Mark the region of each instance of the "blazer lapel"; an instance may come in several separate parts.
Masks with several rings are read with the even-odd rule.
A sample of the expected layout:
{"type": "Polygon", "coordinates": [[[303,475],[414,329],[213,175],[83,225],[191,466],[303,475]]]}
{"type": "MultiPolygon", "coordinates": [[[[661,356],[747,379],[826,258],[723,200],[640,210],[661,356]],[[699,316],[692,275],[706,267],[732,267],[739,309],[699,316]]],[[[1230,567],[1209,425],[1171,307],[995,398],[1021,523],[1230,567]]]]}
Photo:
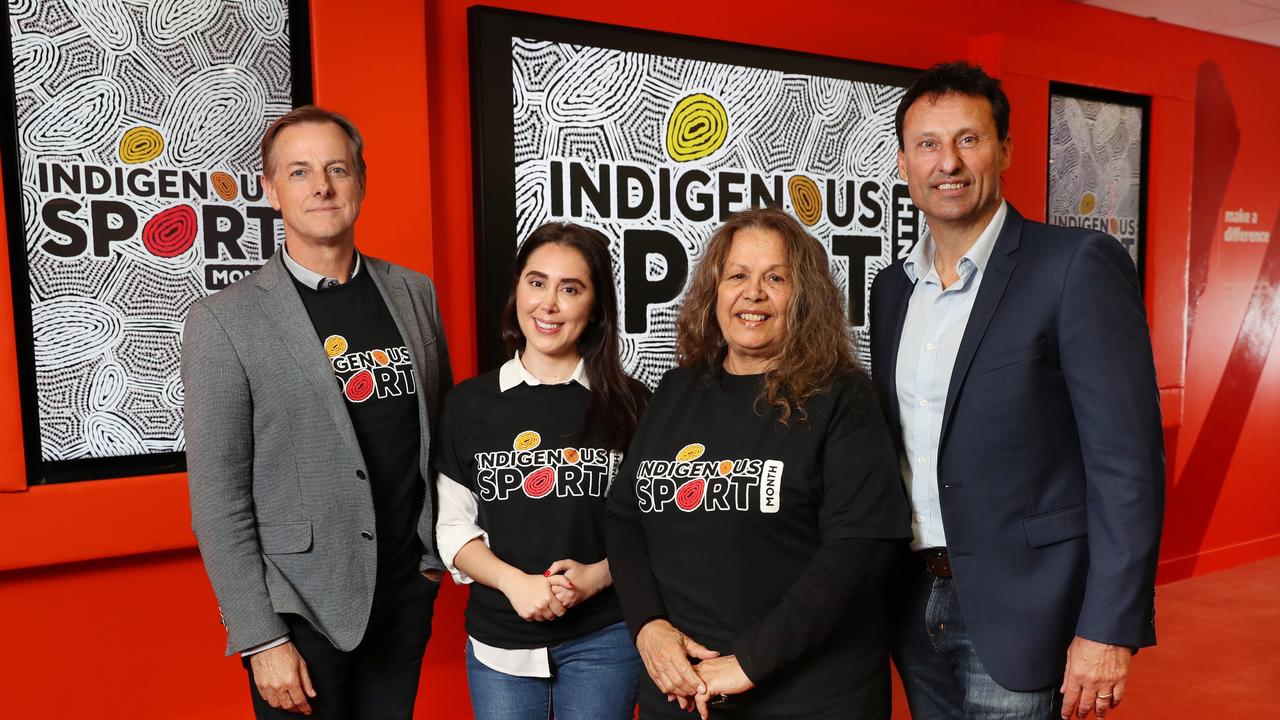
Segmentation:
{"type": "Polygon", "coordinates": [[[375,285],[381,294],[409,352],[411,363],[418,386],[417,398],[422,436],[427,436],[429,426],[426,399],[427,389],[421,385],[426,377],[421,354],[423,343],[421,332],[421,325],[409,290],[403,278],[394,276],[389,272],[386,264],[374,258],[363,256],[375,285]]]}
{"type": "Polygon", "coordinates": [[[989,259],[957,353],[950,380],[945,406],[940,438],[940,449],[944,446],[954,409],[955,401],[991,319],[1002,297],[1017,261],[1012,255],[1019,248],[1023,217],[1009,204],[1005,221],[989,259]]]}
{"type": "Polygon", "coordinates": [[[887,394],[886,400],[894,427],[900,427],[901,421],[896,389],[896,373],[900,344],[909,302],[914,286],[909,282],[901,263],[893,263],[886,270],[897,273],[893,288],[892,299],[897,303],[892,309],[892,323],[883,378],[887,394]]]}
{"type": "Polygon", "coordinates": [[[317,393],[343,439],[358,455],[360,451],[358,440],[335,375],[308,314],[278,252],[256,274],[258,285],[265,291],[260,300],[264,312],[300,369],[301,374],[317,393]]]}

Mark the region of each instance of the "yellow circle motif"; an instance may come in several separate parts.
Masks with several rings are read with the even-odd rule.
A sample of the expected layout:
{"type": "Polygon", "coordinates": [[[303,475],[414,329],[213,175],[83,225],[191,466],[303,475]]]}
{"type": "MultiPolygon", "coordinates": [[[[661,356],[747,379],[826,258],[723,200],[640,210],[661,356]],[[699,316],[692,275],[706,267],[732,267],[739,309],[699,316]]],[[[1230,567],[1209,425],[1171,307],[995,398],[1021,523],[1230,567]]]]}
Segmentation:
{"type": "Polygon", "coordinates": [[[516,436],[513,445],[513,449],[519,451],[531,450],[537,447],[540,443],[540,435],[535,431],[527,430],[516,436]]]}
{"type": "Polygon", "coordinates": [[[1081,198],[1078,208],[1080,215],[1088,215],[1094,212],[1096,205],[1096,196],[1091,192],[1085,192],[1081,198]]]}
{"type": "Polygon", "coordinates": [[[235,199],[238,193],[236,182],[230,174],[220,171],[215,171],[209,176],[215,191],[222,200],[226,201],[230,201],[235,199]]]}
{"type": "Polygon", "coordinates": [[[795,214],[804,224],[811,226],[815,225],[821,217],[822,204],[820,192],[817,183],[809,177],[802,175],[797,175],[789,179],[788,188],[795,214]]]}
{"type": "Polygon", "coordinates": [[[336,357],[345,353],[348,348],[348,344],[346,340],[343,336],[334,334],[326,338],[324,342],[324,348],[328,357],[336,357]]]}
{"type": "Polygon", "coordinates": [[[724,106],[715,98],[701,92],[687,96],[677,103],[668,120],[666,143],[668,154],[679,163],[699,159],[713,154],[724,144],[728,130],[728,117],[724,106]]]}
{"type": "Polygon", "coordinates": [[[676,461],[681,462],[689,462],[697,459],[702,456],[705,451],[704,445],[697,443],[691,443],[682,448],[676,456],[676,461]]]}
{"type": "Polygon", "coordinates": [[[160,155],[164,147],[164,141],[159,132],[152,128],[144,126],[136,126],[126,131],[121,138],[119,146],[120,159],[127,164],[134,164],[143,163],[154,159],[160,155]]]}

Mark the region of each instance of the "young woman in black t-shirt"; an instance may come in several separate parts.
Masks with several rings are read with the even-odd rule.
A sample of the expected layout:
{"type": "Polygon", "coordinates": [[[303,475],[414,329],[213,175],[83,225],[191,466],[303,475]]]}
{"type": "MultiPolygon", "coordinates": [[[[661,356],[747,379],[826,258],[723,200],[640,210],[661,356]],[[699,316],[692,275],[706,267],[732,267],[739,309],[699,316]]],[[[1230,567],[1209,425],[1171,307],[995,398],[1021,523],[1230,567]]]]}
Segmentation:
{"type": "Polygon", "coordinates": [[[889,720],[887,577],[892,557],[912,534],[891,440],[866,375],[852,357],[847,321],[822,248],[795,220],[779,209],[741,212],[716,233],[696,268],[677,325],[679,366],[663,378],[636,433],[608,501],[608,548],[624,611],[649,674],[639,689],[641,718],[681,717],[688,708],[714,718],[889,720]]]}
{"type": "Polygon", "coordinates": [[[630,718],[641,663],[623,622],[605,552],[603,522],[605,496],[646,400],[648,391],[622,371],[618,356],[617,305],[607,239],[597,231],[571,224],[546,224],[534,231],[517,252],[516,270],[503,318],[503,339],[515,356],[499,369],[464,382],[447,396],[437,440],[438,542],[442,558],[459,583],[473,582],[466,615],[468,680],[477,719],[544,720],[551,711],[558,720],[630,718]]]}

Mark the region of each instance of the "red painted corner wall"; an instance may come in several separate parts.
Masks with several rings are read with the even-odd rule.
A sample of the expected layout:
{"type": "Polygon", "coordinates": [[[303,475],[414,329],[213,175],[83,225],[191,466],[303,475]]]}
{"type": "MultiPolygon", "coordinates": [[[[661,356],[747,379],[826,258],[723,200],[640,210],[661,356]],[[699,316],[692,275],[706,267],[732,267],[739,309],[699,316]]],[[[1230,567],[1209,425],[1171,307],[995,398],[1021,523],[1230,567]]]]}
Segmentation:
{"type": "MultiPolygon", "coordinates": [[[[1280,185],[1269,163],[1280,104],[1273,80],[1280,72],[1280,49],[1237,41],[1058,0],[955,3],[925,0],[903,5],[812,0],[783,15],[767,2],[653,0],[645,4],[551,0],[495,4],[549,14],[915,67],[955,58],[977,60],[1004,79],[1013,105],[1014,164],[1005,178],[1007,196],[1031,218],[1044,215],[1048,81],[1053,79],[1153,96],[1149,180],[1147,298],[1166,420],[1169,496],[1161,579],[1172,580],[1280,553],[1280,489],[1268,454],[1280,430],[1280,361],[1274,346],[1279,314],[1280,244],[1225,243],[1227,209],[1257,212],[1256,228],[1280,236],[1280,185]]],[[[184,478],[179,474],[25,489],[7,257],[0,257],[0,349],[0,435],[0,456],[8,462],[0,478],[0,626],[9,651],[0,662],[0,718],[231,718],[248,716],[245,678],[237,660],[221,657],[223,633],[189,530],[184,478]]],[[[463,378],[475,370],[472,196],[465,0],[391,1],[359,5],[340,0],[311,0],[316,100],[351,116],[367,135],[371,187],[358,229],[364,250],[433,274],[441,290],[453,360],[463,378]]],[[[464,591],[446,586],[438,603],[418,717],[468,718],[462,660],[464,591]]]]}

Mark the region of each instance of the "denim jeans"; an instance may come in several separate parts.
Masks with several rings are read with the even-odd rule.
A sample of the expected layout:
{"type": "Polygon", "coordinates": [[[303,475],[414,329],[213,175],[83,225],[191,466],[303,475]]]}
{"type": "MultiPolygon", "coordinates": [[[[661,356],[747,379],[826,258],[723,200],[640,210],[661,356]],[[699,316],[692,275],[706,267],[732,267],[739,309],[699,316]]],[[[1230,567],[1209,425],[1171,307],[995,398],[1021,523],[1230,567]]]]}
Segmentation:
{"type": "Polygon", "coordinates": [[[549,647],[548,651],[552,677],[542,678],[513,676],[492,669],[477,660],[469,640],[467,644],[466,660],[472,705],[476,720],[546,720],[554,716],[555,720],[626,720],[633,716],[636,699],[636,687],[642,663],[624,623],[620,622],[593,633],[549,647]]]}
{"type": "Polygon", "coordinates": [[[1032,692],[1019,692],[1005,689],[987,673],[970,640],[952,580],[932,576],[921,563],[917,567],[905,569],[899,574],[905,585],[894,629],[893,658],[904,684],[912,720],[1059,720],[1061,699],[1056,687],[1032,692]]]}

